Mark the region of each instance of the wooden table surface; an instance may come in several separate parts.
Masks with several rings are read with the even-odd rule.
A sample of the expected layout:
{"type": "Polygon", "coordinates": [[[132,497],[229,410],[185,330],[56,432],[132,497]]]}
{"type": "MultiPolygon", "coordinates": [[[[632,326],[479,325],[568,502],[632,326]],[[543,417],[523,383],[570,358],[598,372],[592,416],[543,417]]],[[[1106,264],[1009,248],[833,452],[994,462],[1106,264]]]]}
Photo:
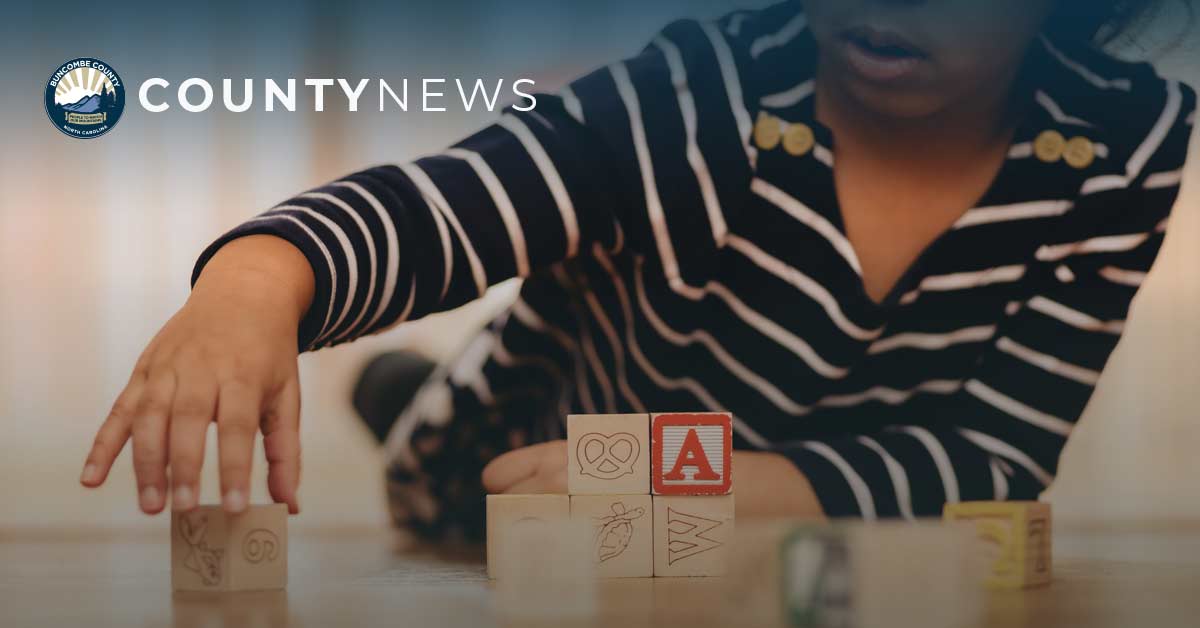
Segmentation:
{"type": "MultiPolygon", "coordinates": [[[[286,591],[227,594],[171,594],[166,529],[92,532],[84,529],[0,530],[0,627],[53,625],[98,627],[189,626],[335,626],[368,625],[440,627],[459,626],[528,625],[528,621],[512,621],[496,613],[496,587],[485,578],[481,553],[395,552],[393,534],[385,529],[291,530],[290,583],[286,591]]],[[[1055,533],[1055,581],[1049,587],[1021,592],[989,592],[979,618],[982,626],[1200,626],[1200,524],[1059,529],[1055,533]]],[[[575,621],[553,621],[548,624],[614,627],[635,625],[734,626],[739,608],[731,607],[721,579],[660,579],[602,581],[597,594],[597,613],[575,621]]],[[[907,625],[900,616],[890,628],[907,625]]],[[[736,625],[756,625],[758,621],[736,621],[736,625]]]]}

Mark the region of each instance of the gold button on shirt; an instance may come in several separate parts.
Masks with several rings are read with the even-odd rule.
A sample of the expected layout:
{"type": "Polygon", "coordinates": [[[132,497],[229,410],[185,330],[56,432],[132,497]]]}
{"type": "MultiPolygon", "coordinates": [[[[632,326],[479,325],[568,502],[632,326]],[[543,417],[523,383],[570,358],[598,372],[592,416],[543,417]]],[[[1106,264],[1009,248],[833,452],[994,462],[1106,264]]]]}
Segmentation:
{"type": "Polygon", "coordinates": [[[806,154],[814,147],[815,141],[812,129],[807,125],[800,123],[794,123],[789,126],[783,138],[783,146],[786,152],[794,156],[801,156],[806,154]]]}
{"type": "Polygon", "coordinates": [[[1095,148],[1093,143],[1089,139],[1082,137],[1074,137],[1066,143],[1063,153],[1064,160],[1071,166],[1077,169],[1084,169],[1090,166],[1093,162],[1095,158],[1095,148]]]}
{"type": "Polygon", "coordinates": [[[779,145],[782,135],[780,120],[772,115],[762,112],[759,116],[754,129],[754,137],[756,145],[763,150],[772,150],[779,145]]]}
{"type": "Polygon", "coordinates": [[[1063,157],[1067,142],[1063,135],[1057,131],[1053,130],[1047,130],[1040,134],[1036,139],[1034,143],[1034,152],[1038,159],[1047,163],[1053,163],[1058,161],[1063,157]]]}

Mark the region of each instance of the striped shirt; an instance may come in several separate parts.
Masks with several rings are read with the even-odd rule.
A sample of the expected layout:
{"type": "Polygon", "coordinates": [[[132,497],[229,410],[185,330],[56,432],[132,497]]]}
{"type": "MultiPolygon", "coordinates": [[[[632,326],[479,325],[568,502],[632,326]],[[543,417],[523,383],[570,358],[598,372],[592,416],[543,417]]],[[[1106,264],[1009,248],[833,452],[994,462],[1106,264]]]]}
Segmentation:
{"type": "Polygon", "coordinates": [[[591,72],[527,112],[510,110],[496,123],[437,155],[356,173],[287,201],[232,231],[205,250],[196,271],[230,238],[263,233],[284,237],[302,250],[315,270],[316,296],[301,328],[301,348],[325,348],[476,299],[491,285],[516,276],[526,278],[515,304],[473,339],[458,359],[436,370],[388,436],[390,490],[395,519],[430,532],[483,519],[479,471],[498,452],[563,435],[567,413],[724,410],[734,413],[735,447],[783,453],[809,478],[827,515],[870,518],[936,516],[947,501],[1033,499],[1054,479],[1059,455],[1123,330],[1128,307],[1158,252],[1177,192],[1196,107],[1195,92],[1140,65],[1042,38],[1032,46],[1028,102],[1005,163],[984,198],[925,250],[882,304],[869,299],[835,199],[833,137],[815,118],[813,90],[816,48],[797,1],[755,12],[739,12],[713,22],[683,21],[670,25],[637,57],[591,72]],[[813,130],[811,150],[756,145],[753,129],[761,115],[813,130]],[[1047,130],[1083,142],[1087,158],[1043,154],[1036,142],[1047,130]]]}

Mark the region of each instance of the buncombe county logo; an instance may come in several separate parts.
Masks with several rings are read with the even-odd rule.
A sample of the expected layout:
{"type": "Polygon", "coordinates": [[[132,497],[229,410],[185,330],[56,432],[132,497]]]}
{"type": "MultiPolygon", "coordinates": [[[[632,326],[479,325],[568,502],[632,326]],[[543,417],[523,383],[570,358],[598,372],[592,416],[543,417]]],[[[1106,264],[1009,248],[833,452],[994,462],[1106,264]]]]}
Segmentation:
{"type": "Polygon", "coordinates": [[[125,87],[116,71],[106,63],[95,58],[81,57],[69,61],[56,68],[50,77],[45,92],[45,104],[47,115],[59,130],[72,137],[84,139],[99,137],[113,128],[119,120],[125,107],[125,87]]]}

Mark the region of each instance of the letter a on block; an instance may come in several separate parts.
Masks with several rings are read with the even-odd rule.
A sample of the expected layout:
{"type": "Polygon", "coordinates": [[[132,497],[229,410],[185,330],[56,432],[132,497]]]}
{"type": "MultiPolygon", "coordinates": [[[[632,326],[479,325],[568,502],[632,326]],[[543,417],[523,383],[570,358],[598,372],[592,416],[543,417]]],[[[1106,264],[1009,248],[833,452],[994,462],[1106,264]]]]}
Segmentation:
{"type": "Polygon", "coordinates": [[[652,448],[651,471],[653,493],[661,495],[727,495],[732,488],[731,471],[732,428],[731,416],[726,413],[672,413],[653,415],[651,432],[652,448]]]}
{"type": "Polygon", "coordinates": [[[720,476],[713,471],[711,466],[700,442],[698,434],[694,428],[689,428],[686,432],[680,451],[671,470],[663,475],[663,479],[681,481],[685,479],[683,470],[685,466],[695,467],[696,471],[692,478],[696,480],[720,480],[720,476]]]}

